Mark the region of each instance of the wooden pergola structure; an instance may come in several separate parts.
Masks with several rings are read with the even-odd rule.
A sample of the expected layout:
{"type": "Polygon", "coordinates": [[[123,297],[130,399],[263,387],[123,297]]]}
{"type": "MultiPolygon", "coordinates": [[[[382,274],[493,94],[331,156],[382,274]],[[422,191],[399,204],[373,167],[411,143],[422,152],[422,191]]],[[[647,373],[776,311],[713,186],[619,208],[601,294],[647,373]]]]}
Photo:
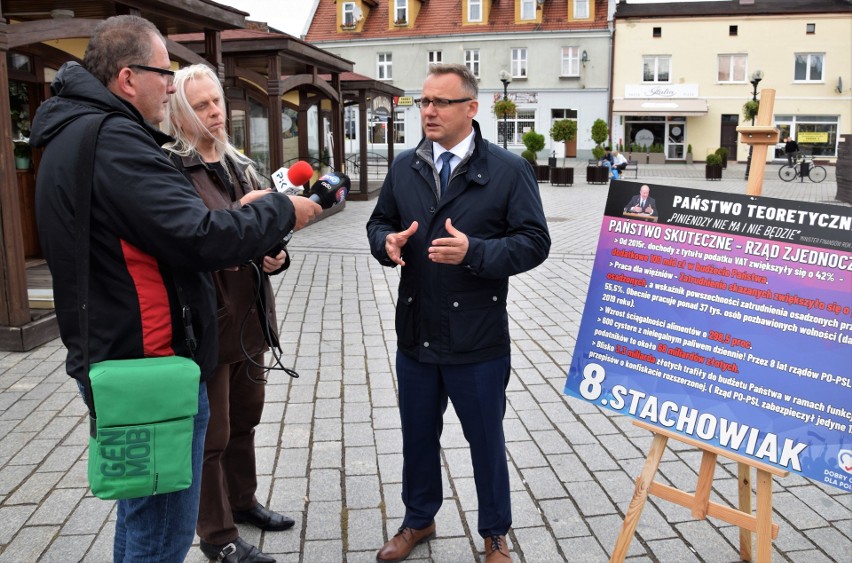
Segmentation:
{"type": "MultiPolygon", "coordinates": [[[[334,162],[343,162],[343,136],[341,74],[352,70],[353,63],[284,33],[271,32],[264,29],[243,29],[222,32],[222,49],[225,67],[224,82],[229,103],[233,105],[239,96],[261,96],[270,116],[268,137],[269,141],[270,171],[274,171],[286,164],[284,148],[281,116],[285,107],[297,112],[298,154],[292,156],[307,160],[310,151],[308,130],[309,126],[308,113],[313,108],[318,109],[318,130],[314,132],[320,145],[314,148],[321,154],[327,149],[322,127],[323,118],[328,120],[333,141],[329,152],[334,162]]],[[[199,34],[170,37],[192,51],[201,54],[205,48],[204,38],[199,34]]]]}
{"type": "Polygon", "coordinates": [[[358,157],[358,167],[361,171],[357,186],[353,185],[349,198],[355,200],[365,200],[370,198],[370,189],[368,181],[368,173],[370,162],[368,156],[368,126],[373,118],[379,116],[383,119],[387,129],[386,141],[388,167],[394,160],[394,141],[395,135],[393,114],[397,99],[405,94],[404,90],[387,83],[370,78],[353,72],[349,72],[342,75],[344,106],[357,105],[358,115],[359,132],[357,136],[359,148],[358,157]],[[384,109],[386,114],[379,113],[379,109],[384,109]]]}
{"type": "Polygon", "coordinates": [[[29,94],[29,116],[49,94],[49,79],[63,62],[81,59],[88,38],[99,22],[114,15],[133,14],[150,20],[166,35],[197,32],[203,35],[203,49],[195,52],[175,42],[167,42],[170,58],[183,64],[203,62],[212,66],[222,76],[224,72],[220,35],[223,30],[246,27],[245,12],[206,0],[0,0],[0,137],[4,140],[0,149],[0,349],[21,351],[31,349],[58,336],[58,327],[52,310],[32,310],[29,305],[26,270],[28,253],[25,249],[25,239],[31,256],[40,257],[32,200],[39,159],[38,150],[33,156],[35,166],[17,171],[13,154],[10,98],[7,94],[11,79],[25,84],[29,94]],[[28,62],[20,68],[14,64],[10,67],[7,60],[28,62]]]}

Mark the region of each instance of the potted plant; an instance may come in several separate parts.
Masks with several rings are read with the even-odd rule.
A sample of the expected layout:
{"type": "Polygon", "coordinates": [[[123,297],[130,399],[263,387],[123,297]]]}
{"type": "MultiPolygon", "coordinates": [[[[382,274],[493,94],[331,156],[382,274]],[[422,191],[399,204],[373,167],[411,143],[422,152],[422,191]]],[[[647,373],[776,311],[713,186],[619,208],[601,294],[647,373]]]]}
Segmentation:
{"type": "Polygon", "coordinates": [[[508,117],[512,117],[516,114],[517,108],[514,102],[509,99],[500,99],[495,102],[493,109],[495,116],[502,119],[508,117]]]}
{"type": "Polygon", "coordinates": [[[545,140],[544,135],[538,133],[533,129],[531,129],[523,134],[521,139],[526,149],[521,155],[531,163],[535,171],[537,182],[545,182],[549,181],[549,167],[545,165],[539,165],[537,161],[537,153],[544,148],[545,140]]]}
{"type": "Polygon", "coordinates": [[[14,141],[14,153],[16,170],[27,170],[30,168],[31,160],[31,148],[27,139],[18,139],[14,141]]]}
{"type": "Polygon", "coordinates": [[[705,167],[705,180],[721,180],[722,176],[722,157],[715,153],[707,155],[705,167]]]}
{"type": "Polygon", "coordinates": [[[587,183],[608,183],[609,179],[609,169],[604,166],[598,166],[597,163],[607,153],[601,143],[607,140],[609,133],[608,127],[606,123],[603,119],[597,119],[593,124],[591,130],[591,138],[596,144],[592,151],[594,162],[590,161],[587,167],[587,183]]]}
{"type": "MultiPolygon", "coordinates": [[[[577,129],[577,122],[573,120],[565,119],[555,121],[550,130],[550,136],[553,141],[565,143],[569,141],[573,141],[576,137],[577,129]]],[[[564,163],[564,155],[563,157],[563,165],[564,163]]]]}
{"type": "Polygon", "coordinates": [[[722,162],[722,168],[725,169],[727,168],[727,162],[729,153],[728,149],[724,147],[719,147],[721,148],[716,149],[715,154],[721,158],[722,162]]]}
{"type": "MultiPolygon", "coordinates": [[[[573,141],[576,137],[577,129],[577,125],[576,121],[567,119],[562,119],[555,122],[552,126],[550,132],[551,139],[557,142],[565,143],[569,141],[573,141]]],[[[555,185],[573,185],[574,170],[570,167],[555,168],[555,160],[550,173],[551,179],[551,183],[555,185]]],[[[563,166],[565,161],[563,152],[563,166]]]]}
{"type": "Polygon", "coordinates": [[[648,164],[665,164],[664,145],[657,143],[655,143],[650,146],[648,157],[648,164]]]}
{"type": "Polygon", "coordinates": [[[636,147],[640,157],[642,158],[636,159],[644,164],[648,164],[649,160],[649,149],[646,144],[638,145],[637,143],[636,147]]]}
{"type": "Polygon", "coordinates": [[[686,163],[689,164],[693,164],[693,158],[692,145],[688,143],[687,147],[686,156],[686,163]]]}

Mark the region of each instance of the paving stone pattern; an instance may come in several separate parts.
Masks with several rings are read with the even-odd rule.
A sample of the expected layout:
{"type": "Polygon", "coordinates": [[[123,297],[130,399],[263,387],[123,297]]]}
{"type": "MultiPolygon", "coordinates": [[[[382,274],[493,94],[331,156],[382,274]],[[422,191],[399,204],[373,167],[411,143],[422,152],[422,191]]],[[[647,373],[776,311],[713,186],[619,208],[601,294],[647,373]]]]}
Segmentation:
{"type": "MultiPolygon", "coordinates": [[[[345,210],[296,234],[291,243],[292,267],[274,281],[285,363],[299,371],[298,380],[276,371],[269,375],[266,410],[257,432],[259,500],[294,517],[297,525],[291,531],[266,533],[241,526],[242,536],[282,562],[375,562],[375,552],[401,523],[401,436],[396,402],[394,308],[399,271],[380,266],[369,254],[364,225],[375,202],[348,202],[345,210]]],[[[509,299],[513,362],[505,423],[511,482],[514,526],[508,538],[514,562],[608,561],[652,439],[649,433],[632,425],[630,419],[565,396],[562,391],[581,317],[599,232],[606,187],[581,182],[571,187],[540,186],[553,241],[550,258],[536,270],[513,278],[509,299]]],[[[86,482],[86,411],[64,369],[65,350],[58,340],[26,353],[0,353],[0,562],[110,562],[115,513],[113,504],[92,498],[86,482]]],[[[773,545],[773,560],[799,562],[852,560],[852,495],[796,476],[773,481],[773,517],[781,529],[773,545]]],[[[714,519],[696,521],[686,509],[654,498],[647,503],[627,556],[631,562],[738,562],[738,528],[714,519]]],[[[440,563],[484,560],[484,546],[476,531],[477,509],[471,463],[459,422],[450,407],[443,434],[444,504],[437,517],[437,538],[416,548],[408,560],[440,563]]],[[[641,166],[639,181],[745,194],[742,165],[731,164],[720,183],[703,180],[703,165],[641,166]]],[[[763,190],[764,196],[836,204],[834,168],[824,184],[781,182],[770,164],[763,190]]],[[[664,455],[657,479],[689,491],[694,490],[701,453],[673,442],[664,455]]],[[[716,469],[712,501],[737,506],[736,464],[723,461],[716,469]]],[[[206,558],[194,547],[185,561],[199,563],[206,558]]]]}

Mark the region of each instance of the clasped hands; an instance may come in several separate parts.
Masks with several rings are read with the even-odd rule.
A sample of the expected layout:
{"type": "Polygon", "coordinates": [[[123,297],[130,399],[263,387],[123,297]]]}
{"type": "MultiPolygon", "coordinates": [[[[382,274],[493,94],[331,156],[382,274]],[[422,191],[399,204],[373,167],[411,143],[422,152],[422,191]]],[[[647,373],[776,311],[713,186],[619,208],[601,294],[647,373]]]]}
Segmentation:
{"type": "MultiPolygon", "coordinates": [[[[434,239],[427,251],[429,260],[436,263],[458,265],[462,263],[469,247],[469,241],[465,234],[453,227],[451,220],[449,217],[445,223],[445,227],[450,237],[434,239]]],[[[385,249],[388,256],[393,262],[401,266],[406,266],[402,257],[402,248],[407,244],[408,240],[418,229],[419,224],[415,221],[404,231],[387,235],[385,249]]]]}
{"type": "Polygon", "coordinates": [[[640,213],[652,214],[653,213],[653,209],[650,205],[648,206],[644,209],[642,208],[638,205],[637,205],[631,208],[632,213],[633,212],[640,213]]]}

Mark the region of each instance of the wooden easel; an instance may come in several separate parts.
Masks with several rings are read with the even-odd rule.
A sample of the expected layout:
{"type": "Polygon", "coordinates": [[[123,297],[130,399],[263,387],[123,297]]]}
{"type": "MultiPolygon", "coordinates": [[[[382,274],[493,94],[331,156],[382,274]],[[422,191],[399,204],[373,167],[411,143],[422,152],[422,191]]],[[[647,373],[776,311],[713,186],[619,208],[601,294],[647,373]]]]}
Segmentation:
{"type": "Polygon", "coordinates": [[[752,542],[751,533],[757,533],[757,561],[761,563],[771,561],[771,540],[777,537],[779,528],[771,519],[772,507],[772,475],[787,477],[788,472],[679,434],[639,421],[633,421],[635,425],[650,431],[655,435],[642,472],[636,481],[635,491],[627,510],[622,528],[611,557],[610,563],[623,563],[649,493],[650,494],[691,509],[693,517],[701,519],[711,516],[740,527],[740,556],[743,561],[751,561],[752,542]],[[687,493],[676,488],[653,481],[669,438],[697,447],[703,452],[695,494],[687,493]],[[739,483],[738,492],[738,510],[709,500],[717,457],[721,455],[737,462],[739,483]],[[751,489],[751,467],[757,469],[757,514],[752,516],[751,489]]]}
{"type": "Polygon", "coordinates": [[[761,195],[766,162],[767,153],[769,146],[777,144],[779,139],[779,132],[771,123],[774,107],[775,89],[765,89],[761,91],[760,103],[755,125],[749,126],[738,126],[737,130],[740,134],[740,142],[752,146],[752,155],[746,192],[747,195],[757,196],[761,195]]]}
{"type": "MultiPolygon", "coordinates": [[[[682,435],[635,420],[635,425],[655,433],[652,444],[642,472],[636,481],[635,492],[627,510],[621,532],[618,538],[610,562],[619,563],[624,561],[647,498],[650,494],[691,509],[693,517],[700,519],[712,516],[740,527],[740,556],[743,561],[751,561],[752,533],[757,535],[757,562],[762,563],[771,561],[771,540],[778,536],[778,525],[771,521],[772,501],[772,475],[787,477],[788,472],[682,435]],[[669,438],[694,446],[703,451],[696,492],[690,493],[653,481],[669,438]],[[738,510],[709,500],[715,466],[719,455],[738,462],[738,510]],[[757,470],[757,514],[752,516],[751,497],[751,467],[757,470]]],[[[775,89],[763,89],[761,93],[760,105],[755,125],[737,127],[741,142],[752,146],[752,156],[746,193],[755,196],[761,195],[768,148],[778,142],[779,132],[771,123],[774,107],[775,89]]]]}

